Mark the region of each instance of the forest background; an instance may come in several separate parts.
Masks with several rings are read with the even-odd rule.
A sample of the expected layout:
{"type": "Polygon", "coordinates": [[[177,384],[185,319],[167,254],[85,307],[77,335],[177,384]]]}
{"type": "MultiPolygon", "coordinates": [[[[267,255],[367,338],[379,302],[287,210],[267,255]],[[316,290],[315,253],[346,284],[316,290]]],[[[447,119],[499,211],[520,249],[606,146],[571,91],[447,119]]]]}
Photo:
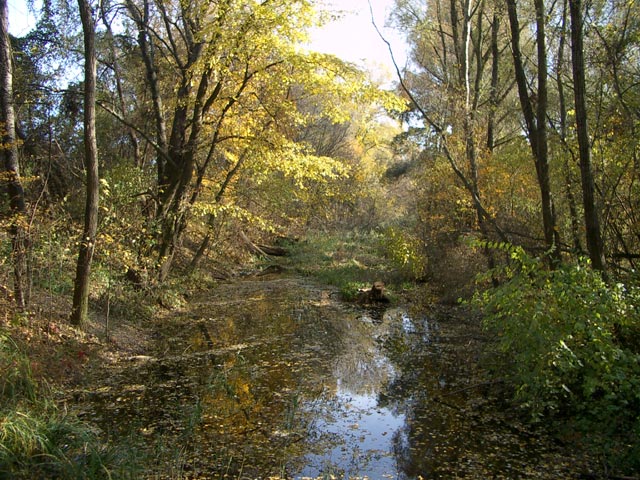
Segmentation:
{"type": "MultiPolygon", "coordinates": [[[[602,433],[598,447],[608,463],[626,472],[639,469],[640,399],[637,263],[640,258],[639,184],[640,68],[640,10],[636,0],[597,0],[589,1],[397,0],[388,21],[404,35],[411,50],[406,64],[396,64],[397,84],[389,89],[362,67],[306,48],[309,30],[331,19],[309,0],[221,0],[209,3],[154,0],[70,4],[45,0],[33,30],[18,38],[9,35],[7,1],[0,0],[3,203],[2,284],[4,325],[31,326],[35,315],[46,319],[46,329],[59,322],[85,329],[93,312],[136,316],[151,304],[172,305],[187,282],[231,276],[263,246],[321,231],[327,236],[356,231],[372,235],[407,282],[426,282],[443,302],[476,296],[474,304],[485,311],[485,327],[497,337],[495,348],[515,398],[535,418],[570,416],[581,430],[602,433]],[[69,83],[69,71],[83,71],[81,80],[69,83]]],[[[12,350],[9,334],[2,333],[6,349],[12,350]]]]}

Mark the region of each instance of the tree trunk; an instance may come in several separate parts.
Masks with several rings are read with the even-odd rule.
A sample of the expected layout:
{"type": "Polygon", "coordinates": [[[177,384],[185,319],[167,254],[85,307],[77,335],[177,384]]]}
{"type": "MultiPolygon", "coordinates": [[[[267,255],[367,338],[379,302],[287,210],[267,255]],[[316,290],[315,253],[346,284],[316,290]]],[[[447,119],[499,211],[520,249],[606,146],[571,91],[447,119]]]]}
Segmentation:
{"type": "Polygon", "coordinates": [[[98,216],[99,190],[98,160],[95,125],[96,69],[95,32],[91,7],[87,0],[78,0],[78,4],[84,33],[85,72],[84,97],[84,160],[86,172],[86,196],[85,213],[83,234],[81,239],[74,285],[73,306],[70,320],[72,324],[82,327],[87,322],[91,264],[95,246],[98,216]]]}
{"type": "Polygon", "coordinates": [[[559,233],[557,225],[550,184],[546,121],[547,111],[547,60],[545,34],[545,13],[543,0],[535,0],[536,17],[537,69],[537,90],[534,102],[529,92],[527,78],[520,48],[520,27],[515,0],[507,0],[507,5],[511,34],[512,52],[514,63],[514,69],[520,102],[524,117],[529,141],[534,159],[541,198],[541,205],[543,221],[543,228],[546,246],[552,264],[558,263],[561,257],[559,233]]]}
{"type": "Polygon", "coordinates": [[[576,118],[576,127],[578,140],[580,165],[587,246],[592,265],[596,269],[604,272],[606,267],[598,213],[595,198],[595,189],[591,164],[591,151],[588,134],[588,119],[586,107],[586,90],[583,43],[583,7],[582,0],[569,0],[569,5],[571,21],[572,55],[572,64],[576,118]]]}
{"type": "Polygon", "coordinates": [[[544,6],[544,0],[535,0],[536,20],[537,66],[537,76],[538,86],[536,112],[536,132],[538,177],[540,186],[544,233],[546,242],[552,259],[560,261],[560,247],[559,234],[553,202],[550,183],[548,151],[547,122],[548,96],[547,79],[548,81],[545,23],[546,12],[544,6]]]}
{"type": "Polygon", "coordinates": [[[580,223],[577,211],[577,206],[575,196],[573,192],[573,183],[569,158],[572,154],[567,144],[567,109],[563,77],[565,72],[565,56],[566,34],[567,8],[567,0],[563,0],[561,25],[560,34],[558,45],[556,71],[556,79],[558,99],[559,117],[559,132],[561,141],[565,152],[563,165],[565,181],[565,186],[564,188],[569,210],[571,226],[571,232],[575,254],[579,254],[583,251],[582,248],[580,230],[580,223]]]}
{"type": "Polygon", "coordinates": [[[165,174],[164,169],[166,163],[167,143],[167,128],[164,115],[165,110],[160,92],[158,72],[155,62],[155,49],[153,40],[151,36],[149,22],[150,8],[149,1],[145,0],[142,13],[138,10],[136,5],[130,0],[126,1],[127,8],[137,26],[138,32],[138,43],[145,68],[146,82],[151,94],[153,109],[153,115],[156,131],[156,140],[158,151],[156,157],[157,179],[159,187],[165,174]]]}
{"type": "Polygon", "coordinates": [[[13,81],[12,60],[10,38],[8,30],[8,5],[6,0],[0,0],[0,53],[0,127],[1,137],[0,153],[2,157],[5,174],[3,180],[9,199],[11,218],[9,224],[9,230],[12,242],[12,252],[14,272],[14,295],[16,304],[19,309],[23,309],[27,303],[25,297],[27,233],[25,217],[26,209],[23,186],[20,179],[15,127],[15,117],[13,103],[13,81]]]}
{"type": "Polygon", "coordinates": [[[496,10],[494,10],[491,28],[491,62],[492,60],[490,95],[489,99],[490,103],[490,108],[487,120],[487,139],[486,144],[489,151],[492,152],[495,147],[495,115],[498,104],[499,61],[500,55],[498,41],[498,34],[500,26],[500,18],[496,10]]]}

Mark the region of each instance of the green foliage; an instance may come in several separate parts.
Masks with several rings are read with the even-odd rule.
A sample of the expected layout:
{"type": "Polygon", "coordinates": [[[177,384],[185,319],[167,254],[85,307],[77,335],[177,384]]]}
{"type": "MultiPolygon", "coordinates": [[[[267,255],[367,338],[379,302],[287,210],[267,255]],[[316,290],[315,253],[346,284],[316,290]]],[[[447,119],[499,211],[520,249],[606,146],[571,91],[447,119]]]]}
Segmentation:
{"type": "Polygon", "coordinates": [[[71,295],[73,290],[73,280],[71,274],[74,270],[77,238],[75,227],[68,215],[62,210],[68,205],[65,200],[59,206],[63,208],[50,207],[48,211],[38,212],[39,217],[30,230],[31,240],[30,258],[33,287],[35,291],[45,291],[50,298],[57,296],[71,295]]]}
{"type": "Polygon", "coordinates": [[[291,253],[289,257],[292,263],[304,273],[315,277],[324,283],[338,287],[345,299],[354,299],[361,288],[369,288],[374,281],[381,280],[389,283],[391,271],[385,261],[379,255],[379,235],[375,233],[367,233],[351,232],[344,234],[337,233],[331,234],[318,232],[307,236],[304,241],[294,243],[290,245],[291,253]]]}
{"type": "Polygon", "coordinates": [[[476,294],[474,301],[484,310],[484,327],[495,335],[496,347],[502,358],[498,370],[515,387],[515,398],[537,418],[549,415],[564,415],[582,432],[591,432],[607,454],[616,457],[615,463],[626,462],[636,468],[640,465],[640,457],[637,444],[637,434],[640,430],[640,351],[635,347],[640,319],[640,298],[638,289],[619,284],[608,284],[585,262],[563,266],[554,271],[547,270],[541,261],[527,256],[521,248],[500,244],[492,246],[509,254],[512,264],[492,273],[507,279],[500,287],[476,294]]]}
{"type": "Polygon", "coordinates": [[[423,250],[423,244],[418,237],[406,231],[401,230],[398,228],[390,227],[385,230],[382,241],[384,252],[397,268],[414,280],[418,280],[424,277],[426,266],[426,259],[423,250]]]}
{"type": "Polygon", "coordinates": [[[153,223],[150,218],[151,204],[148,196],[143,193],[151,191],[151,186],[145,172],[139,168],[122,161],[106,172],[101,180],[101,190],[102,200],[99,243],[100,247],[97,260],[106,263],[112,264],[117,272],[123,272],[132,267],[137,269],[150,268],[153,262],[150,257],[154,246],[154,238],[153,223]]]}

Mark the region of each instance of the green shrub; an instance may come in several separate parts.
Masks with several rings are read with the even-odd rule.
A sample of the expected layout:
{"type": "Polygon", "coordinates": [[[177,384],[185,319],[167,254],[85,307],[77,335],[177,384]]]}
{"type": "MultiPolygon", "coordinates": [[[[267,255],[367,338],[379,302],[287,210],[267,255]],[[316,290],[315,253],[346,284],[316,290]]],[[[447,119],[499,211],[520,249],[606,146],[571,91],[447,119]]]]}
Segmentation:
{"type": "Polygon", "coordinates": [[[382,243],[385,254],[393,263],[396,268],[413,280],[418,280],[424,278],[426,267],[426,257],[423,251],[423,245],[419,238],[406,231],[397,228],[389,227],[384,232],[382,243]]]}
{"type": "Polygon", "coordinates": [[[585,262],[549,270],[541,262],[526,255],[521,248],[499,246],[509,252],[513,264],[492,274],[506,279],[500,287],[476,294],[475,301],[484,311],[484,327],[495,335],[497,349],[503,360],[496,369],[515,388],[515,398],[537,418],[561,414],[584,432],[593,432],[608,455],[618,457],[615,463],[640,466],[637,437],[640,430],[640,354],[634,347],[640,321],[640,301],[637,288],[630,288],[622,284],[609,284],[585,262]]]}

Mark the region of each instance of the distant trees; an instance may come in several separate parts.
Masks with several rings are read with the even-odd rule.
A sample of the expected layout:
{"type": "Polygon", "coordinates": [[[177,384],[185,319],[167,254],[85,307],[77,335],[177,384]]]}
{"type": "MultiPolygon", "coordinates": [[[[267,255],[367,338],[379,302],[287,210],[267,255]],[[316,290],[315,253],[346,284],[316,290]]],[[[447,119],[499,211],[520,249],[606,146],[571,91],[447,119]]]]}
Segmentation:
{"type": "MultiPolygon", "coordinates": [[[[439,157],[449,163],[460,187],[466,190],[477,213],[474,227],[490,240],[508,240],[538,253],[545,252],[557,262],[569,255],[588,255],[594,268],[604,271],[608,263],[621,272],[634,267],[640,251],[635,220],[638,211],[630,202],[637,186],[637,154],[638,96],[637,36],[640,18],[627,3],[611,0],[587,4],[577,1],[551,3],[539,0],[529,2],[473,0],[415,2],[411,0],[397,0],[394,18],[398,26],[406,31],[412,50],[412,61],[401,78],[402,88],[412,102],[414,134],[422,127],[422,134],[410,136],[423,147],[423,157],[437,163],[439,157]],[[535,168],[528,169],[522,145],[526,138],[535,168]],[[535,210],[541,215],[539,224],[531,215],[535,210]],[[538,189],[538,198],[531,196],[533,185],[538,189]]],[[[453,202],[449,208],[454,210],[462,204],[453,202]]],[[[434,212],[430,218],[449,212],[434,212]]]]}

